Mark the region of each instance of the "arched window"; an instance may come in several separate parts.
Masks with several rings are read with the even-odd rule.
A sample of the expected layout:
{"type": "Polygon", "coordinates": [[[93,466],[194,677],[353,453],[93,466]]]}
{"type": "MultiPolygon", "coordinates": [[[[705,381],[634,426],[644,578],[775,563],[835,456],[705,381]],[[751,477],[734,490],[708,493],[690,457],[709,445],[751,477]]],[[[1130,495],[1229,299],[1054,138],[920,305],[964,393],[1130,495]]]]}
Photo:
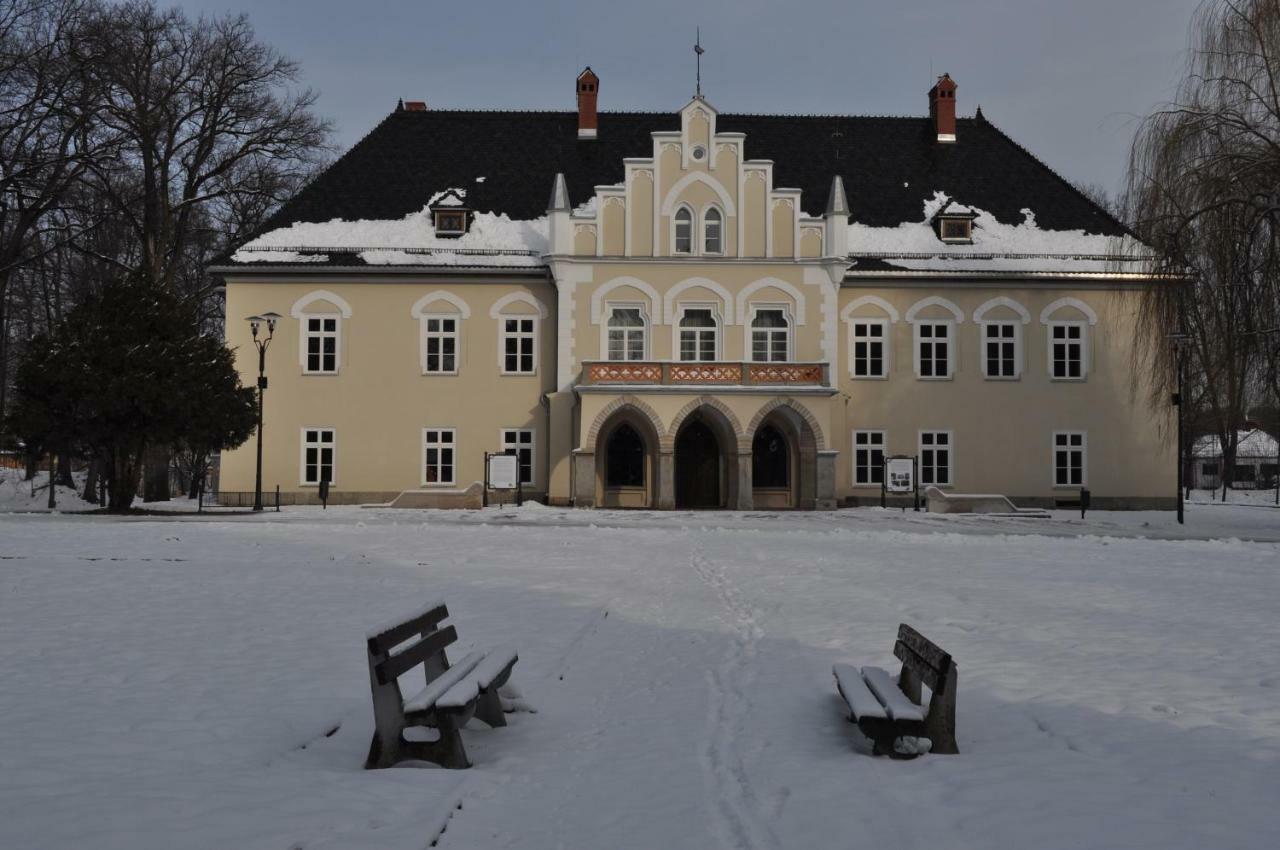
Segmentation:
{"type": "Polygon", "coordinates": [[[752,460],[753,488],[785,488],[789,486],[789,455],[787,441],[773,425],[766,424],[757,431],[752,444],[752,460]]]}
{"type": "Polygon", "coordinates": [[[640,307],[632,306],[612,306],[610,310],[607,326],[607,359],[611,361],[636,361],[643,360],[645,356],[645,320],[640,307]]]}
{"type": "Polygon", "coordinates": [[[623,423],[610,436],[606,452],[607,460],[606,486],[611,488],[626,487],[643,487],[645,483],[645,453],[644,444],[640,436],[631,425],[623,423]]]}
{"type": "Polygon", "coordinates": [[[717,254],[722,253],[722,215],[718,208],[712,207],[706,211],[704,218],[704,253],[711,254],[717,254]]]}
{"type": "Polygon", "coordinates": [[[674,224],[674,253],[681,254],[691,254],[692,246],[693,215],[688,207],[682,207],[675,213],[674,224]]]}
{"type": "Polygon", "coordinates": [[[679,360],[689,362],[711,362],[717,360],[718,344],[718,323],[714,311],[709,308],[685,308],[679,322],[679,360]]]}
{"type": "Polygon", "coordinates": [[[785,362],[789,360],[789,347],[790,325],[786,311],[781,308],[760,308],[755,310],[751,330],[751,359],[755,362],[785,362]]]}

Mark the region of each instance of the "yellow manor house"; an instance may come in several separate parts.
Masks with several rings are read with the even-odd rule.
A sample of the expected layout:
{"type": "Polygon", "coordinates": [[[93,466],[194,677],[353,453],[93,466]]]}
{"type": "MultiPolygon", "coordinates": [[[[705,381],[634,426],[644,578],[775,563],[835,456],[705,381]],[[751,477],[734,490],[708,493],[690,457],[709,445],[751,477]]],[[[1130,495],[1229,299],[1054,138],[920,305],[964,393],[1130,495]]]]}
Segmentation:
{"type": "MultiPolygon", "coordinates": [[[[212,269],[226,280],[227,335],[248,386],[257,381],[257,355],[245,316],[280,313],[266,361],[263,484],[304,502],[328,479],[333,501],[433,507],[479,505],[485,452],[516,451],[525,494],[558,505],[669,508],[827,508],[880,502],[884,456],[915,456],[920,484],[960,493],[1001,493],[1026,506],[1051,506],[1088,488],[1099,507],[1172,507],[1175,493],[1174,444],[1167,438],[1169,410],[1151,410],[1131,360],[1137,302],[1148,283],[1123,226],[984,118],[956,118],[956,83],[945,74],[928,93],[928,118],[721,114],[700,94],[675,113],[597,112],[600,80],[588,67],[576,78],[577,112],[444,111],[402,102],[374,130],[283,208],[259,233],[212,269]]],[[[220,490],[248,491],[254,488],[255,443],[222,455],[220,490]]]]}

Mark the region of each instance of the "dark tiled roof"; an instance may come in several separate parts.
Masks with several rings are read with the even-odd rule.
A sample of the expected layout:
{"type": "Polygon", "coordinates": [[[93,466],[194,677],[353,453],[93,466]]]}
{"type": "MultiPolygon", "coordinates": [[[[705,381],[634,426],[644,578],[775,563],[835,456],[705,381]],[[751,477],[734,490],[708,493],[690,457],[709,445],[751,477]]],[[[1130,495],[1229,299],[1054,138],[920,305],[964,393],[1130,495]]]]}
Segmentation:
{"type": "MultiPolygon", "coordinates": [[[[544,214],[555,172],[566,174],[572,204],[586,202],[596,185],[622,182],[624,158],[652,156],[651,132],[679,130],[679,113],[600,113],[598,139],[578,140],[576,112],[436,111],[393,111],[351,150],[288,203],[263,227],[264,231],[301,221],[326,221],[330,219],[397,219],[422,209],[433,194],[450,187],[466,187],[468,205],[475,210],[505,213],[514,219],[534,219],[544,214]]],[[[801,188],[803,210],[816,215],[824,210],[833,174],[843,175],[854,221],[877,227],[922,220],[922,203],[940,189],[964,204],[982,208],[1009,225],[1023,221],[1022,208],[1033,208],[1040,228],[1055,230],[1081,229],[1100,235],[1121,235],[1124,228],[1040,161],[983,118],[958,119],[956,144],[936,144],[927,118],[719,114],[717,131],[745,133],[745,157],[774,160],[774,187],[801,188]]]]}

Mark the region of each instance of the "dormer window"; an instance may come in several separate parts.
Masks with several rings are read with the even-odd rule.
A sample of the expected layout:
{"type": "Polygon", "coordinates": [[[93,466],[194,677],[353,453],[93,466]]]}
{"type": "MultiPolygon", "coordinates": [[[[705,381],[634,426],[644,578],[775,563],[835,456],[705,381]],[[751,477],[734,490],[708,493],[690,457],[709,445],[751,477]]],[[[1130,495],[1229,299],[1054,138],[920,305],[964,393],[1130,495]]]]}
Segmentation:
{"type": "Polygon", "coordinates": [[[935,215],[933,220],[935,231],[942,242],[954,244],[973,244],[973,222],[977,215],[972,209],[949,200],[935,215]]]}
{"type": "Polygon", "coordinates": [[[445,238],[458,238],[466,233],[471,211],[466,205],[464,190],[449,189],[432,202],[429,208],[431,212],[436,235],[445,238]]]}

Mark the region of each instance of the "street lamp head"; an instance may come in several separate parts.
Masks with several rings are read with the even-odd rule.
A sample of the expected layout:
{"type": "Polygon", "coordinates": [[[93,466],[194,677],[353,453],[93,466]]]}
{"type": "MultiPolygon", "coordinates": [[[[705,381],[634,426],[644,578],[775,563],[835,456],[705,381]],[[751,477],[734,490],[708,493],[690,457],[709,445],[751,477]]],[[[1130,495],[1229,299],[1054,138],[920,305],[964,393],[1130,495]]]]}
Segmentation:
{"type": "Polygon", "coordinates": [[[261,318],[266,321],[269,334],[272,334],[277,323],[283,317],[279,314],[274,312],[269,312],[262,314],[261,318]]]}
{"type": "Polygon", "coordinates": [[[256,339],[261,325],[265,320],[263,316],[254,315],[246,318],[250,324],[252,336],[256,339]]]}

